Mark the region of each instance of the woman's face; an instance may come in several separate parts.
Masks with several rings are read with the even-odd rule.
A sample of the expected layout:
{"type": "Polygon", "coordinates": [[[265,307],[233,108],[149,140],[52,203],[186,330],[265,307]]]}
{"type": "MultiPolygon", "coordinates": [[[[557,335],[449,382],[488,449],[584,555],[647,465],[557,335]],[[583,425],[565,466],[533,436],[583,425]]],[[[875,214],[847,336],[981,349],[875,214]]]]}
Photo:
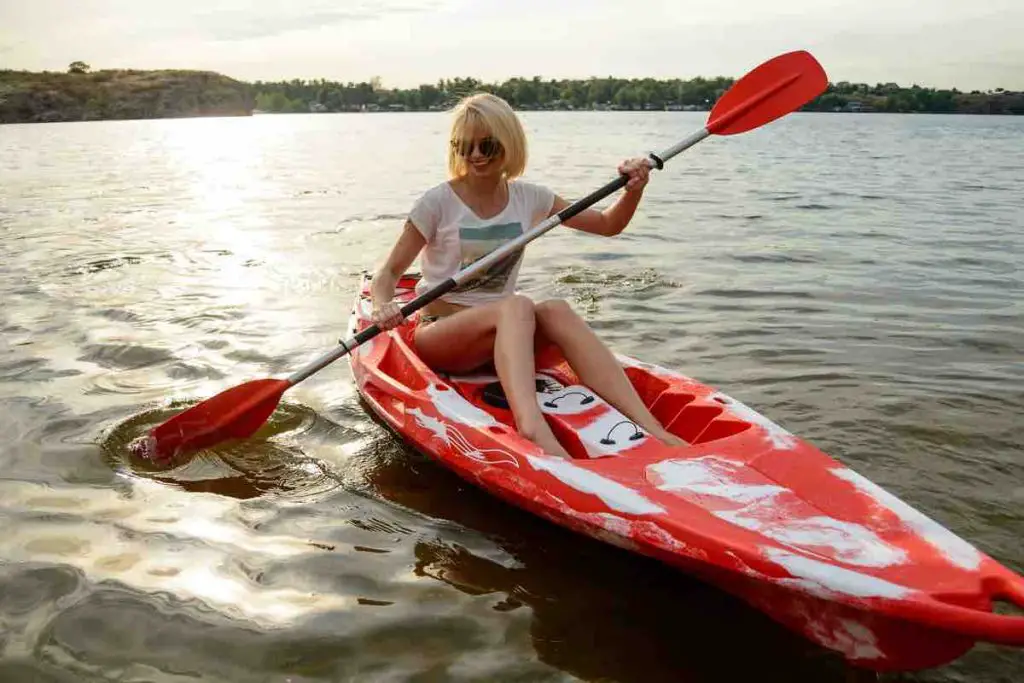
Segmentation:
{"type": "Polygon", "coordinates": [[[465,160],[467,168],[467,175],[473,177],[486,178],[500,175],[503,169],[504,159],[504,151],[497,139],[491,135],[489,131],[479,126],[472,126],[465,130],[462,137],[453,141],[457,151],[465,160]]]}

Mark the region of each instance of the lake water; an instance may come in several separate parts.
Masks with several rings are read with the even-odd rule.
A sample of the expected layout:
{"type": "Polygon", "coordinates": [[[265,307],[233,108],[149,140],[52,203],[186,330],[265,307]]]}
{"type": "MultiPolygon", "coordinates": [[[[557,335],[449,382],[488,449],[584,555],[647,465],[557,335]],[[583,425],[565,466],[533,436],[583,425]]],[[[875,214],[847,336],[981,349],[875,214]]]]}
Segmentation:
{"type": "MultiPolygon", "coordinates": [[[[346,363],[338,362],[293,389],[261,437],[166,472],[145,471],[126,459],[125,440],[180,408],[250,378],[288,374],[332,346],[345,328],[359,274],[382,259],[417,194],[444,179],[445,114],[380,114],[0,126],[0,681],[27,681],[729,681],[847,681],[853,674],[839,661],[730,597],[675,570],[575,535],[497,502],[397,442],[359,406],[346,363]]],[[[613,241],[559,229],[529,246],[521,283],[531,296],[568,298],[615,350],[674,368],[730,393],[911,503],[1011,568],[1024,571],[1024,118],[797,114],[746,135],[706,140],[655,174],[632,226],[613,241]]],[[[528,177],[573,200],[611,179],[621,158],[665,147],[704,124],[702,113],[524,113],[533,148],[528,177]]],[[[981,645],[948,667],[899,678],[904,681],[1020,681],[1023,651],[981,645]]]]}

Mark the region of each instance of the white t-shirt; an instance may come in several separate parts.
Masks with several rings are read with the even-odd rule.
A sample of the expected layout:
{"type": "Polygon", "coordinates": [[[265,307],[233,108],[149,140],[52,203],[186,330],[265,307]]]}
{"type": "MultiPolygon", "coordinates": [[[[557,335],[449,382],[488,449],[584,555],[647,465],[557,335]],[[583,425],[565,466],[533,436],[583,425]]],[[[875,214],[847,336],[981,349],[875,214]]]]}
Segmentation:
{"type": "MultiPolygon", "coordinates": [[[[554,194],[549,188],[519,180],[508,181],[508,201],[504,209],[493,217],[481,219],[463,202],[447,181],[430,189],[414,203],[408,218],[428,242],[420,254],[421,279],[417,286],[417,293],[422,293],[438,285],[500,246],[524,233],[549,215],[554,202],[554,194]]],[[[476,305],[497,300],[514,292],[522,257],[521,251],[501,260],[475,279],[457,287],[441,298],[451,303],[463,305],[476,305]]]]}

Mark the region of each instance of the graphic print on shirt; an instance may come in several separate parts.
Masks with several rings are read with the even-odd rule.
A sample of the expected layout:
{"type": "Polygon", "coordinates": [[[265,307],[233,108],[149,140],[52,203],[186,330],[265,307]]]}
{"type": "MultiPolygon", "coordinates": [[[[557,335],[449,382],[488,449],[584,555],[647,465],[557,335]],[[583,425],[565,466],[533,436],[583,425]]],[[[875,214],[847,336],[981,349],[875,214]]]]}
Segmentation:
{"type": "MultiPolygon", "coordinates": [[[[459,230],[461,253],[460,271],[506,243],[520,236],[523,232],[521,223],[517,221],[508,223],[479,226],[460,226],[459,230]]],[[[503,292],[512,271],[522,255],[521,250],[500,260],[476,278],[456,288],[453,293],[472,291],[487,293],[499,293],[503,292]]]]}

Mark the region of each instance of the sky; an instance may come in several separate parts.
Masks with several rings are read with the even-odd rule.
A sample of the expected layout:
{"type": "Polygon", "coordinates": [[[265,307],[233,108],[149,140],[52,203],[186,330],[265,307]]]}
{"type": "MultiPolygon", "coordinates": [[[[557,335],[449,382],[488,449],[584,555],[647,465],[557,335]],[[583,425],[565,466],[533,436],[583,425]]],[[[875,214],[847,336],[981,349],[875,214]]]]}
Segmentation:
{"type": "Polygon", "coordinates": [[[323,78],[346,82],[381,77],[384,87],[408,87],[459,76],[498,82],[510,77],[579,78],[598,76],[676,78],[739,76],[766,59],[793,49],[808,49],[821,61],[831,80],[967,89],[1024,89],[1024,0],[507,0],[28,0],[0,0],[0,69],[65,70],[71,61],[83,60],[95,68],[177,68],[213,70],[244,81],[323,78]]]}

